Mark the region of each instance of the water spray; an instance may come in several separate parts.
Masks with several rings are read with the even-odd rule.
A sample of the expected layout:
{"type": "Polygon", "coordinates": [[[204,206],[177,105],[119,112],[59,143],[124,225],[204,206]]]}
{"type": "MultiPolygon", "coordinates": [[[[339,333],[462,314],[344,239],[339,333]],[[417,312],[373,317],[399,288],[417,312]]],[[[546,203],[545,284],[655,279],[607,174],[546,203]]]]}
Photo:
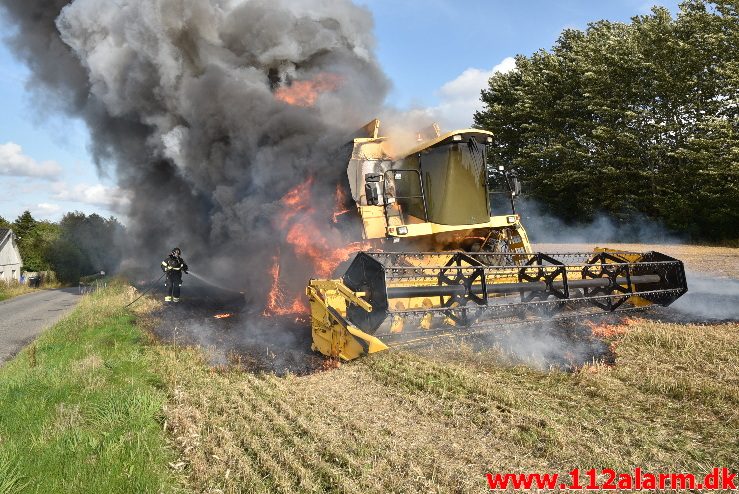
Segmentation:
{"type": "Polygon", "coordinates": [[[190,270],[186,273],[193,276],[204,283],[217,288],[227,291],[238,293],[243,293],[242,291],[231,288],[226,287],[210,279],[204,277],[190,270]]]}

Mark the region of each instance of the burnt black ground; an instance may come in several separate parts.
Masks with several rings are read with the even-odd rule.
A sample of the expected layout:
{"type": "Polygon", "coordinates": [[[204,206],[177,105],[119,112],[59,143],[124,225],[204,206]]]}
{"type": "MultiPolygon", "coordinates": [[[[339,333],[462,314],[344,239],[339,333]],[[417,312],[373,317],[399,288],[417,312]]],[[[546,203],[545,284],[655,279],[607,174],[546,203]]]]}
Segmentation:
{"type": "MultiPolygon", "coordinates": [[[[167,303],[155,315],[161,320],[154,332],[161,341],[168,344],[202,346],[213,365],[238,364],[251,372],[273,372],[280,375],[287,373],[302,374],[313,372],[323,365],[324,359],[310,350],[311,338],[309,322],[297,321],[293,318],[267,318],[249,314],[245,296],[241,293],[220,289],[203,283],[192,277],[184,278],[180,303],[167,303]],[[216,314],[232,314],[230,318],[216,319],[216,314]]],[[[153,291],[156,297],[164,298],[164,284],[153,291]]]]}

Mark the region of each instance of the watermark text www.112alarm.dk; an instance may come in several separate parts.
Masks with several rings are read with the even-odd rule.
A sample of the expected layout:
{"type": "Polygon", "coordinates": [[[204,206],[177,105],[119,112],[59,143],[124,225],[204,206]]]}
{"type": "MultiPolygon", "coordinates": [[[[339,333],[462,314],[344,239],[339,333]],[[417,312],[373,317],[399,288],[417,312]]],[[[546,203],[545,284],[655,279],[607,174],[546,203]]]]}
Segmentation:
{"type": "Polygon", "coordinates": [[[725,468],[714,468],[705,475],[697,475],[690,473],[657,473],[645,472],[638,468],[628,473],[619,473],[612,469],[588,470],[573,469],[567,475],[538,473],[486,473],[487,486],[492,490],[539,490],[543,489],[552,490],[556,489],[565,490],[682,490],[700,489],[707,490],[738,490],[737,473],[725,468]]]}

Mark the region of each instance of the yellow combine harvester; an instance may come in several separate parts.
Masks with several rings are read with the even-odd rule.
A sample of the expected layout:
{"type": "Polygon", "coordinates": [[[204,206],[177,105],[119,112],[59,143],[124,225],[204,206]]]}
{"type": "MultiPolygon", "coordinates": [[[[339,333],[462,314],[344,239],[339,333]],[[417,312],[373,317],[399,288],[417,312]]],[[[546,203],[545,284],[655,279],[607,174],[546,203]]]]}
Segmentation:
{"type": "Polygon", "coordinates": [[[446,335],[466,335],[493,330],[503,324],[635,309],[654,304],[667,306],[687,291],[683,262],[656,252],[636,253],[599,249],[592,253],[556,254],[533,253],[526,232],[515,210],[515,198],[521,190],[516,179],[501,169],[488,168],[486,147],[492,143],[493,135],[485,130],[467,129],[441,134],[436,124],[418,136],[416,146],[404,149],[395,141],[379,135],[378,119],[365,126],[365,136],[354,139],[348,174],[351,192],[361,217],[365,238],[377,243],[378,250],[358,253],[340,280],[311,280],[307,288],[312,314],[313,349],[326,355],[350,360],[365,354],[446,335]]]}

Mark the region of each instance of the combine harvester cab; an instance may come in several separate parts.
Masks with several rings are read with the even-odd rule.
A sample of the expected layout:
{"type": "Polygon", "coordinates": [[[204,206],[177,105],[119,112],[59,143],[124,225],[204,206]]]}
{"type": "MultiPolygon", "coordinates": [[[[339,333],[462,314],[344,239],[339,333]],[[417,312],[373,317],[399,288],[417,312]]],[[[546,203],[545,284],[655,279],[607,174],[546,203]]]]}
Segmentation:
{"type": "Polygon", "coordinates": [[[492,141],[492,133],[477,129],[467,129],[441,134],[436,124],[418,135],[410,149],[379,135],[379,120],[365,126],[366,136],[355,139],[348,172],[351,191],[361,217],[365,239],[377,242],[377,250],[358,253],[340,280],[311,280],[307,289],[311,310],[313,349],[325,355],[349,360],[392,347],[410,345],[441,337],[470,335],[492,331],[506,324],[640,309],[653,304],[668,306],[688,290],[682,262],[657,252],[636,253],[599,249],[591,253],[551,254],[533,253],[525,231],[515,210],[515,198],[520,191],[518,181],[503,170],[488,168],[486,148],[492,141]]]}

